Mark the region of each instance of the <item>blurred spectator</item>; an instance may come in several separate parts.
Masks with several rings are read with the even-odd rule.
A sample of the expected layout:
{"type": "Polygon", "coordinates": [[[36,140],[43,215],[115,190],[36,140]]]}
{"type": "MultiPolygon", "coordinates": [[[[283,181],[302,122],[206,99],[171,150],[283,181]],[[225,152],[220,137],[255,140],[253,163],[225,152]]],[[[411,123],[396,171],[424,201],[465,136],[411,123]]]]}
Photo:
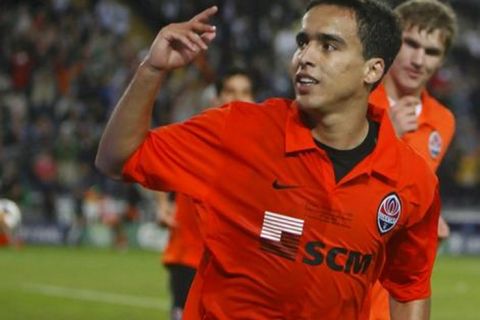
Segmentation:
{"type": "Polygon", "coordinates": [[[101,26],[116,35],[121,36],[125,35],[129,29],[129,12],[127,8],[123,5],[115,1],[111,0],[100,0],[95,7],[95,11],[98,17],[101,26]]]}

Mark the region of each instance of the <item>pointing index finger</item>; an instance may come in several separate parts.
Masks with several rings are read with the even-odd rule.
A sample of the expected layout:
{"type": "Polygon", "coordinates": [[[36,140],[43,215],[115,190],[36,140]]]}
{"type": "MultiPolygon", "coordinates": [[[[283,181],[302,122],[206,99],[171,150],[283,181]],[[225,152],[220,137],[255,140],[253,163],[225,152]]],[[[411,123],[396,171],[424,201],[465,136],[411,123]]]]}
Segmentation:
{"type": "Polygon", "coordinates": [[[193,21],[198,21],[205,22],[209,20],[218,10],[218,7],[216,6],[211,6],[198,14],[191,19],[193,21]]]}

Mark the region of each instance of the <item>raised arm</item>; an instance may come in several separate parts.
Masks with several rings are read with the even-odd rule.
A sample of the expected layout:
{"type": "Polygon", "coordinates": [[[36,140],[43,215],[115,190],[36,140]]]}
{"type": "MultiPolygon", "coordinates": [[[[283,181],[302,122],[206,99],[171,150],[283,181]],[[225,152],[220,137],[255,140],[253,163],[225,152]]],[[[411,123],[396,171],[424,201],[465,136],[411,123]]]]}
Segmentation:
{"type": "Polygon", "coordinates": [[[207,50],[208,46],[215,37],[215,27],[208,24],[208,20],[217,12],[217,7],[213,6],[205,10],[186,22],[170,24],[160,30],[150,48],[148,55],[140,65],[131,82],[116,106],[103,133],[99,146],[95,162],[96,167],[103,173],[113,178],[120,179],[123,166],[129,157],[140,145],[150,129],[151,118],[154,101],[169,71],[187,65],[203,50],[207,50]]]}

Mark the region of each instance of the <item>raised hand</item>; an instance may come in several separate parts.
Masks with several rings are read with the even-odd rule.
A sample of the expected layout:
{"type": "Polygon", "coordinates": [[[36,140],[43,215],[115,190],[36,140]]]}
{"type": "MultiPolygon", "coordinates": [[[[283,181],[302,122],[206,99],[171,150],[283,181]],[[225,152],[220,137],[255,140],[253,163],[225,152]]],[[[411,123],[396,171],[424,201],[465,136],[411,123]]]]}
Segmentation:
{"type": "Polygon", "coordinates": [[[397,101],[394,105],[391,106],[389,113],[391,119],[395,130],[398,137],[402,137],[405,133],[418,130],[418,123],[416,111],[416,108],[421,102],[419,98],[411,96],[406,96],[397,101]]]}
{"type": "Polygon", "coordinates": [[[210,25],[208,21],[218,10],[216,6],[212,6],[198,14],[186,22],[170,24],[160,30],[151,46],[148,54],[144,61],[145,64],[159,70],[167,71],[187,65],[203,50],[207,50],[209,45],[216,35],[216,31],[215,26],[210,25]]]}

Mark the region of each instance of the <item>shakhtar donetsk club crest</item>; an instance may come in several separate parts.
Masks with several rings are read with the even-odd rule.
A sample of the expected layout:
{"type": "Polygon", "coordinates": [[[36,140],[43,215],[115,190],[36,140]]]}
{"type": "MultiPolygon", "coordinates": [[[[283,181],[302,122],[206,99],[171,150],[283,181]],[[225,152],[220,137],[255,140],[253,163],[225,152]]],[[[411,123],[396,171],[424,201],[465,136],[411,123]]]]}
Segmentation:
{"type": "Polygon", "coordinates": [[[382,235],[394,228],[398,221],[400,217],[401,213],[401,203],[399,198],[396,193],[391,193],[384,198],[381,203],[378,209],[377,214],[377,225],[379,230],[382,235]]]}
{"type": "Polygon", "coordinates": [[[432,131],[429,137],[428,145],[430,154],[432,158],[437,158],[441,152],[442,148],[442,139],[438,131],[432,131]]]}

